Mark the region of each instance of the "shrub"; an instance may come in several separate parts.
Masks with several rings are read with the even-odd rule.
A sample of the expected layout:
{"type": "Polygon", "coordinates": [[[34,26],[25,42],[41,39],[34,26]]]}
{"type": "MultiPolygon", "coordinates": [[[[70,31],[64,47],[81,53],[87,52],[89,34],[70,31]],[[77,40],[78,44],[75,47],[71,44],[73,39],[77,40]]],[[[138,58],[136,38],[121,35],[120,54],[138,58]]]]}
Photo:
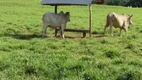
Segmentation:
{"type": "Polygon", "coordinates": [[[96,76],[90,73],[86,73],[83,75],[84,79],[85,80],[97,80],[96,76]]]}
{"type": "Polygon", "coordinates": [[[0,61],[0,71],[2,71],[8,68],[9,67],[11,67],[9,65],[4,62],[0,61]]]}
{"type": "Polygon", "coordinates": [[[111,59],[113,59],[115,57],[119,57],[120,55],[120,53],[116,50],[110,50],[106,52],[105,51],[105,56],[111,59]]]}
{"type": "Polygon", "coordinates": [[[27,66],[25,69],[25,74],[37,74],[37,69],[33,66],[27,66]]]}
{"type": "Polygon", "coordinates": [[[130,1],[128,0],[108,0],[108,3],[106,4],[111,5],[119,5],[124,6],[130,1]]]}
{"type": "Polygon", "coordinates": [[[110,5],[114,5],[127,6],[140,7],[142,7],[142,0],[108,0],[107,4],[110,5]]]}
{"type": "Polygon", "coordinates": [[[117,80],[141,80],[142,76],[141,78],[141,73],[137,71],[130,71],[118,77],[117,80]]]}
{"type": "Polygon", "coordinates": [[[140,7],[142,7],[142,0],[131,0],[125,5],[127,6],[140,7]]]}

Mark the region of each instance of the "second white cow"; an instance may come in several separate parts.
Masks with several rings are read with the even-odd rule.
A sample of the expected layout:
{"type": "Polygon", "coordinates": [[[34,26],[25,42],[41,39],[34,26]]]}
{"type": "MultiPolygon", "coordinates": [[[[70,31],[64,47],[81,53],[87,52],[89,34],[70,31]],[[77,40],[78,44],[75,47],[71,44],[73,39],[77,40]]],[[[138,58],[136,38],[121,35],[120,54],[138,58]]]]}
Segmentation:
{"type": "Polygon", "coordinates": [[[120,37],[121,35],[122,29],[125,30],[127,36],[127,34],[129,25],[132,24],[132,16],[134,15],[129,16],[124,14],[120,15],[122,14],[117,14],[113,12],[111,14],[110,12],[107,16],[106,24],[104,28],[104,35],[106,31],[106,28],[110,26],[110,32],[111,36],[113,36],[112,27],[119,28],[120,28],[120,37]]]}
{"type": "Polygon", "coordinates": [[[62,10],[61,12],[57,14],[55,13],[48,12],[44,14],[42,18],[43,24],[43,29],[42,36],[45,37],[46,35],[46,31],[47,27],[58,29],[60,30],[60,34],[61,38],[64,38],[64,30],[66,27],[67,22],[71,21],[70,20],[70,13],[68,12],[64,13],[62,10]]]}

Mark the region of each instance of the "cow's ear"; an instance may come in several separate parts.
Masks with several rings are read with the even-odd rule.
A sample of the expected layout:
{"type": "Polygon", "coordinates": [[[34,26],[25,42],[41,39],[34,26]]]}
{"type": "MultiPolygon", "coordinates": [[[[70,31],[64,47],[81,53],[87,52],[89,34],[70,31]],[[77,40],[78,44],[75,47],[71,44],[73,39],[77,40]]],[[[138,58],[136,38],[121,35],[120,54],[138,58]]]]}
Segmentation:
{"type": "Polygon", "coordinates": [[[132,17],[133,17],[133,15],[129,16],[132,17]]]}
{"type": "Polygon", "coordinates": [[[122,13],[122,15],[125,15],[125,13],[122,13]]]}
{"type": "Polygon", "coordinates": [[[68,15],[71,13],[69,12],[64,13],[67,15],[68,15]]]}
{"type": "Polygon", "coordinates": [[[63,10],[62,12],[61,10],[59,14],[64,14],[63,10]]]}
{"type": "Polygon", "coordinates": [[[132,15],[127,18],[130,19],[134,16],[132,15]]]}

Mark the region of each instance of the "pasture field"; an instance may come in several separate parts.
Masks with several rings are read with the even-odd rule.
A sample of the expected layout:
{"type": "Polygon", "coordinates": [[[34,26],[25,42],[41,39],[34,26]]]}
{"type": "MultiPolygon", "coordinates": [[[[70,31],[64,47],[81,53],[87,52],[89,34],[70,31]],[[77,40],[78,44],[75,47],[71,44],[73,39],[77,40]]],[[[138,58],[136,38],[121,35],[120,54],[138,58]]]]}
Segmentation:
{"type": "MultiPolygon", "coordinates": [[[[42,24],[41,18],[44,13],[50,11],[54,12],[54,7],[50,6],[46,6],[40,5],[40,0],[0,0],[0,80],[142,80],[142,15],[142,8],[130,8],[118,6],[94,5],[92,5],[93,12],[92,33],[92,37],[81,38],[83,34],[79,33],[73,33],[65,32],[66,39],[62,39],[58,37],[54,37],[54,29],[47,29],[48,38],[41,38],[42,24]],[[105,37],[102,37],[103,30],[106,20],[106,15],[110,12],[114,12],[122,14],[122,13],[129,14],[133,14],[133,25],[129,29],[128,36],[125,36],[124,30],[122,39],[119,36],[119,29],[113,28],[114,36],[110,36],[108,32],[105,37]]],[[[60,6],[57,11],[69,11],[71,15],[71,21],[67,25],[68,28],[79,29],[88,29],[89,20],[88,13],[88,6],[60,6]]]]}

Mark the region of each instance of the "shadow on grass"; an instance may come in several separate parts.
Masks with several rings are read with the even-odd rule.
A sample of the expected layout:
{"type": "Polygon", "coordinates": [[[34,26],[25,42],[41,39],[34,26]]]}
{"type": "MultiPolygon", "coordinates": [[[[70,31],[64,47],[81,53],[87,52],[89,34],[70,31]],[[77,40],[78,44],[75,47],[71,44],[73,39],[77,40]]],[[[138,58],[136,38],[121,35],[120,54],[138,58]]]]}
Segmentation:
{"type": "Polygon", "coordinates": [[[6,36],[10,36],[16,39],[27,40],[29,40],[33,38],[42,38],[42,35],[34,34],[6,34],[6,36]]]}
{"type": "MultiPolygon", "coordinates": [[[[29,34],[19,33],[17,34],[4,34],[4,36],[10,36],[16,39],[27,40],[29,40],[33,38],[43,38],[41,34],[29,34]]],[[[70,35],[72,34],[68,35],[69,34],[65,35],[65,38],[70,39],[76,39],[83,38],[81,39],[86,38],[92,38],[90,37],[95,38],[102,38],[105,37],[101,34],[96,35],[92,34],[91,37],[88,35],[86,35],[86,37],[81,36],[83,35],[70,35]]],[[[61,38],[60,35],[58,35],[55,37],[54,34],[47,37],[43,37],[45,38],[49,38],[51,37],[57,38],[61,38]]]]}
{"type": "MultiPolygon", "coordinates": [[[[87,38],[103,38],[105,36],[101,35],[93,35],[92,33],[91,37],[88,35],[86,35],[86,37],[81,36],[83,35],[75,35],[77,36],[71,35],[65,35],[65,38],[72,39],[77,39],[82,38],[80,39],[87,38]]],[[[59,35],[57,36],[56,37],[56,38],[60,38],[60,35],[59,35]]]]}
{"type": "MultiPolygon", "coordinates": [[[[66,35],[64,36],[66,40],[66,38],[69,39],[73,39],[84,38],[81,36],[76,36],[66,35]]],[[[57,38],[61,38],[59,34],[58,36],[54,37],[56,36],[53,37],[57,38]]]]}

